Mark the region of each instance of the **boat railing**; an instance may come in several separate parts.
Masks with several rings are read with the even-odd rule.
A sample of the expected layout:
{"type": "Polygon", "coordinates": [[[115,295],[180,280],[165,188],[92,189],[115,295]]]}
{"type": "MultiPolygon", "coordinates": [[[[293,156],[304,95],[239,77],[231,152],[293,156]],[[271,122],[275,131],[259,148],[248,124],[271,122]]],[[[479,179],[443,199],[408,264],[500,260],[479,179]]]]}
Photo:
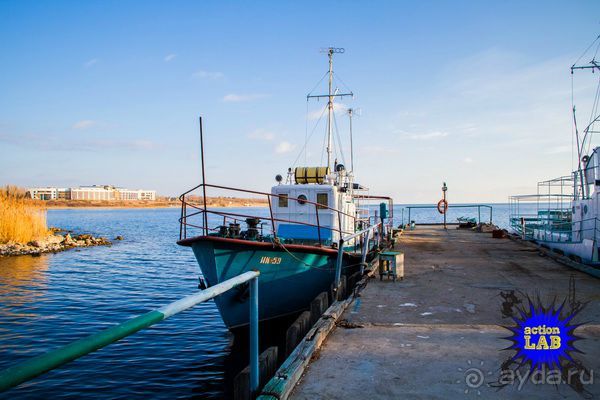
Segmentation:
{"type": "Polygon", "coordinates": [[[260,273],[256,271],[249,271],[154,310],[130,319],[124,322],[73,342],[63,347],[29,359],[6,369],[0,372],[0,393],[45,373],[100,349],[117,341],[193,307],[198,304],[208,301],[244,283],[249,282],[250,302],[249,300],[250,342],[250,398],[256,394],[259,384],[259,336],[258,280],[260,273]]]}
{"type": "Polygon", "coordinates": [[[372,237],[376,242],[377,247],[378,245],[378,240],[384,236],[382,230],[384,225],[380,222],[358,232],[341,237],[338,243],[338,255],[336,265],[336,271],[334,287],[336,291],[339,289],[343,262],[343,258],[344,244],[354,239],[359,238],[361,239],[361,253],[360,274],[363,275],[366,264],[366,257],[369,250],[369,244],[372,237]]]}
{"type": "MultiPolygon", "coordinates": [[[[356,194],[352,197],[357,200],[357,209],[369,210],[383,202],[386,203],[387,207],[388,214],[387,219],[391,220],[394,218],[394,214],[393,199],[387,196],[365,195],[360,194],[356,194]]],[[[377,212],[377,209],[374,210],[377,212]]]]}
{"type": "Polygon", "coordinates": [[[509,197],[509,225],[511,229],[520,235],[528,236],[528,232],[532,233],[534,229],[542,228],[554,233],[561,232],[567,233],[573,231],[572,220],[571,222],[573,194],[563,193],[537,193],[539,194],[519,195],[509,197]],[[527,229],[523,228],[527,225],[527,229]]]}
{"type": "Polygon", "coordinates": [[[352,215],[317,202],[313,202],[306,199],[296,198],[264,192],[209,184],[201,184],[183,193],[179,198],[181,202],[180,229],[180,240],[195,236],[199,233],[206,236],[211,233],[216,233],[228,224],[235,224],[248,219],[256,219],[261,221],[261,236],[265,237],[270,234],[273,239],[277,239],[276,223],[286,223],[316,228],[317,239],[320,246],[326,244],[326,240],[322,236],[325,231],[337,232],[340,238],[346,235],[356,233],[343,228],[342,218],[350,218],[353,227],[360,218],[356,215],[352,215]],[[269,216],[259,215],[252,211],[239,211],[239,208],[232,210],[215,206],[209,207],[205,189],[214,189],[227,194],[235,193],[237,195],[230,197],[253,196],[248,199],[268,207],[269,216]],[[315,223],[304,220],[291,219],[276,217],[273,211],[273,201],[283,199],[305,204],[314,209],[315,223]],[[330,212],[337,224],[326,225],[322,223],[323,215],[326,210],[330,212]],[[195,196],[193,192],[202,190],[202,196],[195,196]],[[217,226],[210,226],[209,216],[212,216],[212,224],[217,226]],[[265,236],[264,229],[268,230],[265,236]],[[189,235],[188,228],[192,231],[189,235]],[[218,217],[217,221],[214,217],[218,217]]]}
{"type": "Polygon", "coordinates": [[[533,214],[524,214],[518,217],[510,217],[510,226],[512,231],[520,236],[524,239],[548,242],[565,243],[579,243],[586,239],[594,239],[600,236],[600,218],[589,218],[577,221],[564,221],[540,218],[533,214]]]}

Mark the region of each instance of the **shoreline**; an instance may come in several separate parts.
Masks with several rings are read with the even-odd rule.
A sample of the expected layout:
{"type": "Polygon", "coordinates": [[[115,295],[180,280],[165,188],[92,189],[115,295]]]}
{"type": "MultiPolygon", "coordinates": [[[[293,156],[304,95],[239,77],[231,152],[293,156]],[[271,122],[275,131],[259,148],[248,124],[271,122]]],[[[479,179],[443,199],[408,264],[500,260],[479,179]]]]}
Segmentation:
{"type": "MultiPolygon", "coordinates": [[[[59,210],[70,209],[146,209],[181,208],[181,202],[177,200],[134,201],[113,201],[91,200],[49,200],[45,201],[36,201],[37,204],[48,210],[59,209],[59,210]]],[[[209,198],[207,202],[207,206],[213,208],[234,208],[257,207],[267,207],[269,203],[250,199],[214,198],[209,198]]],[[[198,200],[195,204],[201,204],[198,200]]]]}
{"type": "MultiPolygon", "coordinates": [[[[90,234],[77,234],[71,235],[72,232],[63,230],[59,228],[50,228],[51,233],[44,237],[25,243],[10,241],[6,243],[0,244],[0,259],[4,257],[11,257],[28,255],[31,256],[39,256],[46,253],[56,253],[65,251],[76,248],[99,246],[112,246],[113,242],[104,237],[96,237],[90,234]],[[58,233],[64,232],[65,236],[58,233]]],[[[123,240],[123,237],[119,235],[113,240],[118,241],[123,240]]]]}
{"type": "MultiPolygon", "coordinates": [[[[173,206],[175,205],[160,205],[152,206],[154,205],[144,206],[118,206],[102,205],[100,206],[52,206],[46,207],[46,210],[91,210],[98,209],[96,210],[119,209],[133,210],[138,209],[180,209],[181,205],[173,206]]],[[[265,207],[269,206],[266,204],[238,205],[210,205],[209,203],[208,208],[246,208],[265,207]]]]}

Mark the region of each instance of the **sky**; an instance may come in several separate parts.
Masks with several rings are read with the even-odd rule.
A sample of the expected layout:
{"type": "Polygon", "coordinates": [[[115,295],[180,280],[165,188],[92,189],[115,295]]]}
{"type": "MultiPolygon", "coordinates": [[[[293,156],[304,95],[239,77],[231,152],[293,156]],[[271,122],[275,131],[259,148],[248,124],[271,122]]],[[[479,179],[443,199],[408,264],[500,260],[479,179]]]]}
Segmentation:
{"type": "MultiPolygon", "coordinates": [[[[98,184],[157,190],[160,195],[177,195],[200,183],[199,116],[203,116],[207,183],[269,191],[276,174],[286,175],[287,167],[322,164],[325,124],[316,118],[326,103],[305,99],[327,70],[327,57],[318,50],[329,46],[346,48],[344,54],[335,54],[336,88],[351,90],[356,96],[339,100],[335,121],[342,144],[335,149],[340,159],[350,164],[347,107],[358,110],[353,120],[355,178],[375,195],[392,195],[397,203],[435,203],[440,198],[442,182],[447,182],[449,202],[506,202],[509,195],[535,192],[538,180],[569,174],[573,166],[570,67],[600,32],[600,1],[390,1],[246,2],[202,1],[61,1],[45,2],[0,0],[0,185],[65,187],[98,184]],[[309,134],[306,156],[300,153],[309,134]]],[[[598,81],[589,73],[581,72],[573,79],[574,97],[583,118],[598,81]]],[[[312,93],[324,93],[327,83],[322,81],[312,93]]]]}

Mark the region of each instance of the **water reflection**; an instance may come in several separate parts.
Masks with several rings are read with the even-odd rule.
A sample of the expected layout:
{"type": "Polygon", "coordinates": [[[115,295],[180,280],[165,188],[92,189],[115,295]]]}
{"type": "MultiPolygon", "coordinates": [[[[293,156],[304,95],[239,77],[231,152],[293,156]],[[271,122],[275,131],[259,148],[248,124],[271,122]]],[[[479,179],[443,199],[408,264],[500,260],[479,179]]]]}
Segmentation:
{"type": "Polygon", "coordinates": [[[4,257],[0,257],[0,316],[4,315],[8,312],[7,308],[21,306],[42,295],[47,286],[48,282],[47,272],[49,263],[48,262],[50,255],[43,255],[35,257],[27,255],[22,256],[4,257]]]}

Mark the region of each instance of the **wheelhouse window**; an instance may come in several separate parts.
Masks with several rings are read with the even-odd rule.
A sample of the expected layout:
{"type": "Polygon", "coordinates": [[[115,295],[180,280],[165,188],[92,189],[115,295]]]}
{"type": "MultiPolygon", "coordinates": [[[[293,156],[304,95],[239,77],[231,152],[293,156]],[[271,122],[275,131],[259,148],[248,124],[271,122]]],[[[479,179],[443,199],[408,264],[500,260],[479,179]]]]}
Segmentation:
{"type": "Polygon", "coordinates": [[[287,208],[288,206],[288,194],[282,194],[284,193],[280,194],[279,193],[278,202],[278,207],[283,208],[287,208]]]}
{"type": "Polygon", "coordinates": [[[328,193],[317,193],[317,198],[318,208],[320,209],[324,209],[328,207],[329,206],[328,201],[328,193]]]}

